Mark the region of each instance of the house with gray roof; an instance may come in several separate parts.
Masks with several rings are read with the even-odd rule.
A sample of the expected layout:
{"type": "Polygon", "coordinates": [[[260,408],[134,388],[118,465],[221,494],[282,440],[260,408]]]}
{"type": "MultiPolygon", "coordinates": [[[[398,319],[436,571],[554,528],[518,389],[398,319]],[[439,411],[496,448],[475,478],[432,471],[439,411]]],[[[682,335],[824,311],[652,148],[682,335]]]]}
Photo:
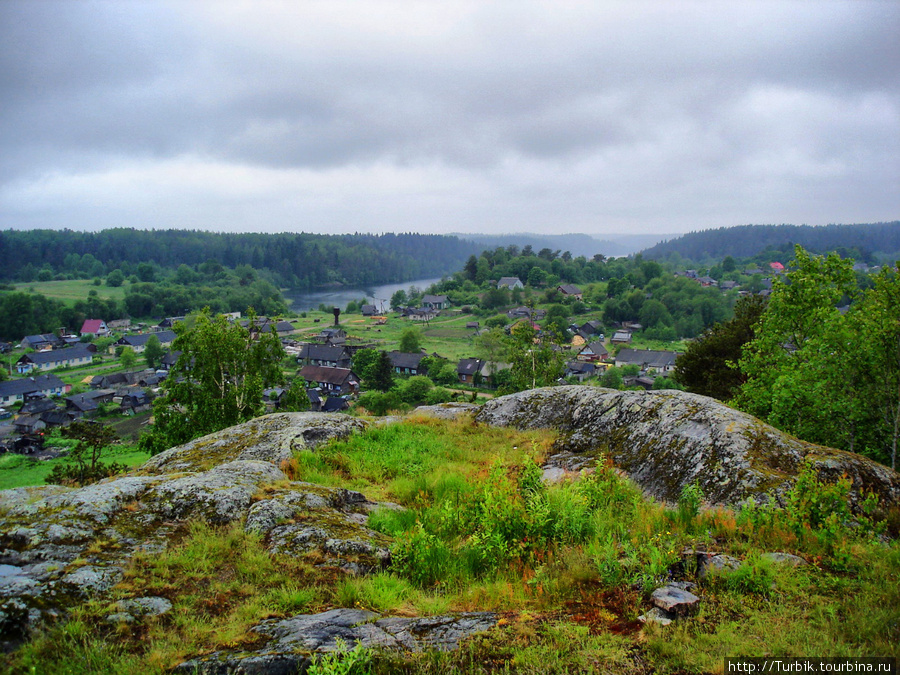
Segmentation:
{"type": "Polygon", "coordinates": [[[92,363],[93,353],[85,344],[74,347],[62,349],[29,353],[24,354],[16,363],[16,367],[18,374],[26,374],[35,371],[47,371],[62,367],[88,365],[92,363]]]}
{"type": "Polygon", "coordinates": [[[41,395],[46,396],[60,396],[70,389],[57,376],[50,374],[33,377],[7,380],[0,383],[0,405],[7,405],[24,400],[29,397],[41,395]]]}

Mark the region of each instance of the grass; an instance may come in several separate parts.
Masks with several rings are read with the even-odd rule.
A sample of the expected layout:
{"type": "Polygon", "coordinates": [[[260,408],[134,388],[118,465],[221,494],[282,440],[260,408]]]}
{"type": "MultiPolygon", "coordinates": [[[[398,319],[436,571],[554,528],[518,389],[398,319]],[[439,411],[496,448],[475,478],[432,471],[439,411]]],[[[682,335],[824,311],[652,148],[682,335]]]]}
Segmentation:
{"type": "Polygon", "coordinates": [[[94,285],[93,280],[66,280],[62,281],[35,282],[15,284],[16,291],[33,291],[54,299],[59,300],[72,307],[78,300],[87,300],[90,291],[96,291],[98,297],[102,299],[113,299],[120,301],[125,298],[126,283],[119,287],[109,287],[104,283],[98,286],[94,285]]]}
{"type": "Polygon", "coordinates": [[[804,490],[785,510],[701,508],[702,494],[687,489],[676,508],[650,501],[610,466],[602,464],[592,477],[545,487],[537,465],[553,449],[551,434],[482,427],[471,422],[413,418],[299,454],[285,468],[293,479],[357,488],[372,499],[397,501],[408,509],[375,511],[368,525],[394,537],[393,569],[364,577],[349,577],[333,569],[313,567],[314,560],[270,555],[256,536],[244,532],[240,522],[218,528],[194,521],[180,526],[166,551],[135,557],[114,597],[164,596],[174,604],[171,613],[133,625],[110,626],[104,619],[112,610],[111,601],[82,605],[9,658],[9,672],[132,672],[163,673],[190,656],[219,649],[252,649],[261,643],[250,627],[264,618],[314,612],[333,607],[359,607],[393,615],[412,616],[483,610],[500,612],[499,627],[452,652],[405,655],[355,654],[367,673],[571,673],[575,672],[658,673],[722,672],[725,656],[824,656],[900,656],[900,545],[880,537],[878,523],[820,516],[819,504],[841,515],[841,485],[825,485],[804,478],[804,490]],[[648,594],[672,574],[699,583],[700,613],[665,628],[640,624],[636,618],[649,608],[648,594]],[[683,547],[719,550],[745,560],[742,568],[701,579],[679,562],[683,547]],[[770,564],[759,555],[773,549],[802,555],[813,564],[797,568],[770,564]]]}

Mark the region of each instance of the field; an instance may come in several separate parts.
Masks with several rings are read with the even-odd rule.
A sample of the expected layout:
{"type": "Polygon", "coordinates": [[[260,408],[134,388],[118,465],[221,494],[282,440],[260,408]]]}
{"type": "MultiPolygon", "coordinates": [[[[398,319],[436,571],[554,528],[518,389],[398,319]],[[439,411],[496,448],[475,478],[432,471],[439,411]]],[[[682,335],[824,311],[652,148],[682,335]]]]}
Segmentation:
{"type": "Polygon", "coordinates": [[[78,300],[86,300],[91,290],[96,291],[98,297],[102,299],[114,299],[121,302],[125,296],[125,285],[118,287],[110,287],[104,284],[94,285],[93,280],[68,280],[62,281],[35,282],[16,284],[16,291],[33,291],[63,302],[70,306],[74,305],[78,300]]]}

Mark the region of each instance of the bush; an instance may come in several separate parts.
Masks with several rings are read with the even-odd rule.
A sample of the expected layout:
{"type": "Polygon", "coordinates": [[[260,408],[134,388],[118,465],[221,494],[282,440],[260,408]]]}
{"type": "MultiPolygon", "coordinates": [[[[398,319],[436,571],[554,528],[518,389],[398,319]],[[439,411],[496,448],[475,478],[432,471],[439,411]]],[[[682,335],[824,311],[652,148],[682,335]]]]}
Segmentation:
{"type": "Polygon", "coordinates": [[[384,415],[393,410],[404,410],[406,407],[397,391],[394,390],[386,392],[374,391],[367,392],[361,395],[358,400],[358,405],[369,411],[373,415],[380,416],[384,415]]]}

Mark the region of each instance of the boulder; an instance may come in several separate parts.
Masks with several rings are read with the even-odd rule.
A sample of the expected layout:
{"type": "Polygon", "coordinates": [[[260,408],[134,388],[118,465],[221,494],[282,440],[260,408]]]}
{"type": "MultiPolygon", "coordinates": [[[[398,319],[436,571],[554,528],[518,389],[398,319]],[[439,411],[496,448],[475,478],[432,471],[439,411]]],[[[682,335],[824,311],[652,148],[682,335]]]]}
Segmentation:
{"type": "Polygon", "coordinates": [[[700,598],[689,591],[681,588],[673,584],[669,584],[653,591],[651,595],[651,600],[654,606],[669,614],[679,617],[686,616],[696,613],[699,607],[700,598]]]}
{"type": "MultiPolygon", "coordinates": [[[[389,562],[389,540],[366,526],[368,512],[379,506],[357,492],[290,481],[280,467],[296,449],[313,449],[330,438],[345,438],[366,424],[349,416],[281,412],[209,435],[159,454],[130,474],[111,478],[79,489],[49,486],[0,491],[0,641],[20,639],[37,623],[91,597],[103,597],[121,578],[130,558],[136,553],[163,550],[181,521],[199,518],[217,525],[245,519],[247,529],[259,532],[270,551],[298,556],[318,548],[320,564],[338,567],[352,573],[365,573],[389,562]]],[[[137,616],[155,612],[155,600],[145,612],[139,599],[122,606],[111,621],[133,622],[137,616]]]]}
{"type": "Polygon", "coordinates": [[[551,428],[560,432],[555,451],[593,457],[607,455],[650,495],[675,503],[684,487],[698,481],[709,503],[736,505],[753,496],[758,502],[772,497],[779,502],[792,485],[805,460],[810,460],[820,476],[831,481],[846,473],[853,481],[852,498],[856,500],[862,491],[875,491],[884,506],[900,506],[900,474],[862,456],[801,441],[747,414],[735,410],[711,398],[678,391],[619,391],[587,386],[561,386],[521,392],[487,401],[475,418],[479,423],[528,429],[551,428]]]}
{"type": "Polygon", "coordinates": [[[418,618],[398,617],[385,617],[368,610],[339,608],[312,615],[301,615],[290,618],[264,621],[252,629],[269,639],[264,648],[250,652],[218,652],[182,663],[174,671],[182,673],[198,673],[204,675],[232,673],[288,673],[303,672],[308,668],[316,654],[327,654],[359,645],[363,648],[408,651],[416,652],[428,649],[443,651],[455,649],[463,639],[492,628],[497,624],[498,615],[488,612],[418,618]]]}

